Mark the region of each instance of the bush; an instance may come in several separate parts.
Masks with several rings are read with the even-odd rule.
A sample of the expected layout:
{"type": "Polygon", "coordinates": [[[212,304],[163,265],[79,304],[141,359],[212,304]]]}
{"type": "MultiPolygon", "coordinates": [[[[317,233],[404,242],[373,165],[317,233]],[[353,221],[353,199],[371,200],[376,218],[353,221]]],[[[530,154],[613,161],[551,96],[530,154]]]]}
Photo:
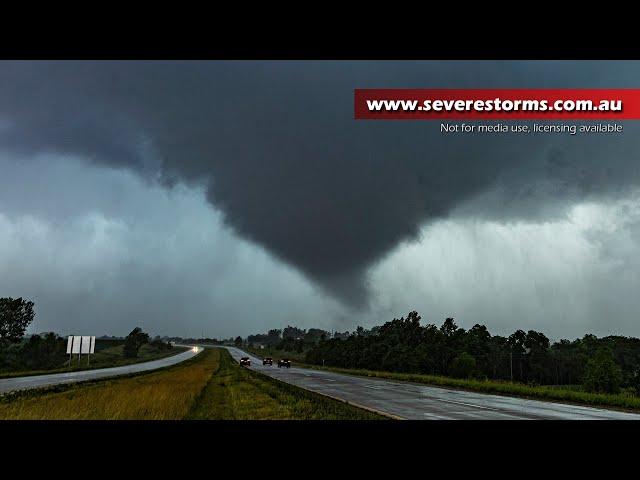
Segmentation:
{"type": "Polygon", "coordinates": [[[20,344],[5,342],[0,342],[0,369],[9,371],[18,369],[22,367],[21,345],[20,344]]]}
{"type": "Polygon", "coordinates": [[[170,342],[165,342],[159,339],[157,339],[152,341],[149,345],[156,349],[161,351],[164,350],[169,350],[173,348],[173,347],[170,342]]]}
{"type": "Polygon", "coordinates": [[[474,357],[466,352],[463,352],[454,358],[451,368],[451,375],[456,378],[468,378],[472,377],[476,370],[476,361],[474,357]]]}
{"type": "Polygon", "coordinates": [[[41,369],[52,368],[58,366],[64,362],[66,358],[66,341],[51,331],[43,336],[39,335],[33,335],[19,343],[0,342],[0,369],[8,371],[26,369],[41,369]]]}
{"type": "Polygon", "coordinates": [[[607,348],[601,348],[596,353],[588,362],[586,367],[583,382],[584,389],[590,392],[615,393],[619,393],[622,380],[622,373],[620,367],[615,363],[612,351],[607,348]]]}

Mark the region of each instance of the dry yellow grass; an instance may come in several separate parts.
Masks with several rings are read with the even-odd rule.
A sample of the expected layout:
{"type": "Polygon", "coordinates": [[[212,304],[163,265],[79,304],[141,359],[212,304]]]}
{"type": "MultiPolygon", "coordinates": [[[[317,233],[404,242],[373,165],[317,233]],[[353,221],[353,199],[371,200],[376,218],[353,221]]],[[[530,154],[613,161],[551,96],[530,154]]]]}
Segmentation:
{"type": "Polygon", "coordinates": [[[0,419],[34,419],[89,420],[146,419],[151,420],[182,419],[219,365],[220,351],[215,349],[203,352],[197,361],[142,376],[112,380],[88,386],[78,386],[62,392],[41,394],[14,399],[8,402],[0,402],[0,419]]]}

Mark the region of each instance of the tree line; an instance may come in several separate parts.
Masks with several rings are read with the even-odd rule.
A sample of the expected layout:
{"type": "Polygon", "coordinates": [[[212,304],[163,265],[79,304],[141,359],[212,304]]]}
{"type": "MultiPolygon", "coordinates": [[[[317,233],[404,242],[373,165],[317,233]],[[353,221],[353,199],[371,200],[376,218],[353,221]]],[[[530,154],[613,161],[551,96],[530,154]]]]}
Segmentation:
{"type": "MultiPolygon", "coordinates": [[[[316,344],[322,339],[331,338],[332,336],[331,332],[316,328],[311,328],[307,330],[292,326],[288,326],[283,329],[271,329],[265,334],[256,334],[247,336],[247,342],[250,346],[259,345],[274,347],[275,349],[290,352],[295,351],[300,353],[316,344]]],[[[237,345],[239,339],[242,344],[242,339],[238,336],[235,341],[237,345]]],[[[337,334],[335,338],[341,338],[341,334],[337,334]]],[[[349,335],[347,331],[344,339],[349,335]]]]}

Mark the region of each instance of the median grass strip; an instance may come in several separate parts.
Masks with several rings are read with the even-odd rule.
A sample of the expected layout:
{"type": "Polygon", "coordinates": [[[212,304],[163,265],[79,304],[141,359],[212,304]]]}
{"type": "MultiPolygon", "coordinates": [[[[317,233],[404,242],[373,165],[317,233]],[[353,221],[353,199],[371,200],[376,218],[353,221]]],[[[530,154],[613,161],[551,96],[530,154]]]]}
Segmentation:
{"type": "Polygon", "coordinates": [[[257,419],[280,420],[290,419],[311,420],[319,419],[326,420],[358,420],[383,419],[384,417],[279,381],[264,375],[240,367],[231,357],[227,351],[218,349],[220,353],[220,368],[211,379],[195,403],[187,418],[196,419],[219,419],[238,420],[257,419]]]}
{"type": "Polygon", "coordinates": [[[159,371],[133,376],[76,385],[56,387],[52,390],[34,390],[0,397],[0,419],[72,419],[100,420],[140,419],[153,420],[174,419],[210,419],[221,420],[244,419],[317,419],[360,420],[385,418],[367,411],[278,381],[239,366],[225,349],[206,349],[202,354],[181,364],[159,371]]]}

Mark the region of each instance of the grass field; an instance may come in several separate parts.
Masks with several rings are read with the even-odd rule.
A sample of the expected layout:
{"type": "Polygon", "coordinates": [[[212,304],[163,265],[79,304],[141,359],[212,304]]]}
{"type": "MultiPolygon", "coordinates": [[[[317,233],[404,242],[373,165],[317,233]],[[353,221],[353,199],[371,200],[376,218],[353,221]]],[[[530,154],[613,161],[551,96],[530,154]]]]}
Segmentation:
{"type": "Polygon", "coordinates": [[[9,396],[0,397],[0,419],[103,419],[107,420],[130,419],[162,420],[167,419],[212,419],[221,420],[244,419],[379,419],[384,418],[367,411],[285,384],[242,368],[233,361],[227,351],[222,349],[206,349],[202,354],[182,364],[163,370],[147,374],[67,387],[58,387],[59,391],[31,391],[9,396]]]}
{"type": "Polygon", "coordinates": [[[87,356],[83,355],[79,365],[77,357],[72,358],[70,367],[66,361],[58,368],[43,370],[18,370],[7,372],[0,371],[0,378],[9,378],[14,377],[46,374],[90,369],[114,367],[155,360],[179,353],[187,349],[179,346],[168,350],[160,350],[148,344],[142,345],[136,358],[125,358],[123,351],[123,345],[121,344],[115,346],[102,349],[91,355],[89,366],[87,363],[87,356]]]}

